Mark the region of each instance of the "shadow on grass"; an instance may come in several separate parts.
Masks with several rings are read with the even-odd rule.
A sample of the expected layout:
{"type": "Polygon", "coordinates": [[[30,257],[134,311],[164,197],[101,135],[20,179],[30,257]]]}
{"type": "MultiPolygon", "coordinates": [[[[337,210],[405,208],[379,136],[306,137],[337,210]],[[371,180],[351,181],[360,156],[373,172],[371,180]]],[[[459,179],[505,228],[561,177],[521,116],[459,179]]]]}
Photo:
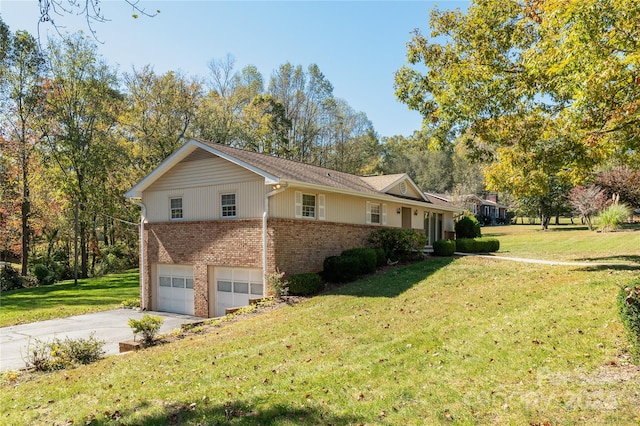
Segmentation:
{"type": "Polygon", "coordinates": [[[576,259],[576,261],[591,261],[604,263],[608,262],[619,261],[627,262],[636,263],[640,265],[640,255],[614,255],[612,256],[592,257],[588,257],[576,259]]]}
{"type": "MultiPolygon", "coordinates": [[[[163,413],[137,420],[133,423],[129,423],[125,420],[133,412],[105,412],[106,419],[95,419],[85,424],[97,426],[119,424],[120,419],[124,419],[125,424],[134,424],[143,426],[197,424],[198,425],[269,425],[288,424],[305,425],[358,424],[360,419],[353,416],[334,414],[311,406],[297,407],[280,404],[263,409],[259,408],[264,403],[260,401],[229,401],[225,403],[212,405],[206,401],[199,401],[193,404],[175,404],[167,406],[163,413]]],[[[144,406],[150,406],[147,402],[144,406]]]]}
{"type": "Polygon", "coordinates": [[[343,295],[367,297],[383,297],[392,298],[398,296],[436,272],[456,260],[456,257],[433,257],[426,260],[405,266],[401,266],[373,275],[363,277],[353,282],[344,284],[323,294],[324,295],[343,295]]]}
{"type": "Polygon", "coordinates": [[[640,264],[635,265],[633,264],[624,265],[622,264],[614,264],[606,265],[605,264],[601,265],[588,266],[582,267],[577,270],[583,271],[592,272],[612,270],[627,271],[640,271],[640,264]]]}

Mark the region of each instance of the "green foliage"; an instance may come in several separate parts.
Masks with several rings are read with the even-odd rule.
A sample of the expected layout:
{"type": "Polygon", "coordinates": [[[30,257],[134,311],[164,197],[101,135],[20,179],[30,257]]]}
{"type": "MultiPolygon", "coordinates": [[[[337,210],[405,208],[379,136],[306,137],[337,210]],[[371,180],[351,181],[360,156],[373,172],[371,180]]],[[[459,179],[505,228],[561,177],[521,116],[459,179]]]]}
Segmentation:
{"type": "Polygon", "coordinates": [[[377,255],[375,249],[362,247],[363,248],[356,248],[348,249],[342,252],[341,256],[348,256],[356,258],[358,267],[356,271],[356,275],[361,275],[375,272],[377,263],[377,255]]]}
{"type": "Polygon", "coordinates": [[[500,243],[498,239],[492,238],[472,239],[474,238],[462,238],[455,241],[456,251],[466,253],[486,253],[497,252],[500,248],[500,243]]]}
{"type": "Polygon", "coordinates": [[[66,338],[63,340],[56,338],[49,342],[36,340],[34,344],[28,347],[26,361],[28,367],[32,367],[37,371],[53,371],[68,368],[80,364],[84,365],[97,361],[103,357],[105,353],[103,347],[105,342],[95,338],[93,332],[88,339],[74,339],[66,338]]]}
{"type": "Polygon", "coordinates": [[[380,248],[384,250],[388,258],[397,259],[404,259],[409,258],[414,254],[422,251],[427,242],[427,238],[425,234],[417,230],[409,229],[387,228],[377,230],[373,231],[369,237],[369,243],[376,248],[380,248]]]}
{"type": "Polygon", "coordinates": [[[138,266],[138,252],[134,249],[132,250],[124,241],[120,241],[115,244],[106,246],[101,244],[101,255],[96,275],[102,275],[117,272],[121,272],[138,266]]]}
{"type": "Polygon", "coordinates": [[[314,273],[305,273],[291,276],[288,278],[289,284],[289,293],[295,295],[311,295],[316,293],[320,290],[321,286],[321,279],[319,275],[314,273]]]}
{"type": "Polygon", "coordinates": [[[457,221],[455,225],[456,238],[475,238],[481,236],[481,227],[479,221],[475,217],[471,216],[465,216],[457,221]]]}
{"type": "Polygon", "coordinates": [[[132,328],[134,335],[141,334],[145,345],[152,345],[159,330],[164,320],[157,316],[146,314],[139,320],[132,318],[128,319],[128,325],[132,328]]]}
{"type": "Polygon", "coordinates": [[[374,249],[376,256],[376,265],[377,267],[381,267],[385,265],[387,261],[387,257],[386,253],[384,249],[378,247],[374,249]]]}
{"type": "Polygon", "coordinates": [[[627,332],[631,345],[631,353],[635,362],[640,363],[640,277],[625,287],[620,289],[618,296],[618,310],[623,324],[627,332]]]}
{"type": "Polygon", "coordinates": [[[3,265],[5,266],[0,265],[0,291],[5,291],[17,289],[23,287],[24,281],[20,275],[10,264],[3,265]]]}
{"type": "Polygon", "coordinates": [[[323,263],[323,276],[326,281],[336,283],[349,282],[354,280],[358,275],[356,271],[358,271],[360,267],[358,258],[350,256],[330,256],[325,259],[323,263]]]}
{"type": "Polygon", "coordinates": [[[122,301],[121,305],[126,308],[139,308],[140,306],[140,298],[138,297],[139,298],[134,298],[126,299],[122,301]]]}
{"type": "Polygon", "coordinates": [[[596,222],[600,230],[604,232],[612,231],[617,229],[630,218],[631,211],[626,205],[614,203],[603,210],[596,218],[596,222]]]}
{"type": "Polygon", "coordinates": [[[34,265],[33,270],[33,274],[37,279],[40,285],[48,285],[52,284],[57,281],[57,276],[55,270],[50,269],[47,265],[40,263],[34,265]]]}
{"type": "Polygon", "coordinates": [[[265,277],[268,286],[273,289],[276,298],[280,298],[288,295],[289,289],[289,285],[288,281],[284,279],[285,272],[274,272],[276,273],[266,274],[265,277]]]}
{"type": "Polygon", "coordinates": [[[452,256],[456,250],[456,245],[455,241],[451,240],[438,240],[433,243],[433,254],[437,256],[452,256]]]}

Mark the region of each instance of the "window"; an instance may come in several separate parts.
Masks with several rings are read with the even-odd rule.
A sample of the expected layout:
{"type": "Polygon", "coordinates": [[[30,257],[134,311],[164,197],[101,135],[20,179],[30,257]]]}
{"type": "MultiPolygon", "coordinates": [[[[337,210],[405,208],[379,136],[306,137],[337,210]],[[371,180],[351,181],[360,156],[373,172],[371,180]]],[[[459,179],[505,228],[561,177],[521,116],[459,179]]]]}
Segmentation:
{"type": "Polygon", "coordinates": [[[221,217],[236,217],[236,193],[230,194],[221,194],[221,210],[222,208],[221,217]]]}
{"type": "Polygon", "coordinates": [[[373,224],[379,224],[381,223],[380,204],[376,204],[372,203],[370,207],[370,222],[373,224]]]}
{"type": "Polygon", "coordinates": [[[303,194],[302,197],[302,217],[315,218],[316,200],[315,195],[303,194]]]}
{"type": "Polygon", "coordinates": [[[183,214],[182,199],[181,197],[177,198],[171,198],[170,201],[170,219],[172,220],[181,219],[183,218],[183,214]]]}

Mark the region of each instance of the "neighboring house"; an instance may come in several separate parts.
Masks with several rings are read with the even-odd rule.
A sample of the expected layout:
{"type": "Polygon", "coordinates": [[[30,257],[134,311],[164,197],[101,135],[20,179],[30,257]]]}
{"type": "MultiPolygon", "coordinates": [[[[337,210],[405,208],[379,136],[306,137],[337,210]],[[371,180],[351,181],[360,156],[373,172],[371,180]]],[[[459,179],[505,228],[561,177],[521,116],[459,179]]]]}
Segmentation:
{"type": "Polygon", "coordinates": [[[472,194],[453,197],[445,194],[437,194],[425,193],[425,195],[443,200],[462,207],[477,217],[481,224],[485,225],[506,224],[508,219],[508,206],[499,204],[497,194],[489,194],[484,198],[472,194]]]}
{"type": "Polygon", "coordinates": [[[325,257],[340,254],[344,249],[365,246],[371,232],[382,227],[415,229],[427,233],[430,244],[454,229],[453,215],[463,210],[445,203],[430,201],[406,174],[363,177],[213,143],[191,139],[125,195],[142,206],[141,237],[141,296],[143,308],[212,317],[224,315],[226,308],[247,305],[251,299],[263,297],[271,292],[266,285],[265,274],[281,271],[290,274],[321,271],[325,257]]]}

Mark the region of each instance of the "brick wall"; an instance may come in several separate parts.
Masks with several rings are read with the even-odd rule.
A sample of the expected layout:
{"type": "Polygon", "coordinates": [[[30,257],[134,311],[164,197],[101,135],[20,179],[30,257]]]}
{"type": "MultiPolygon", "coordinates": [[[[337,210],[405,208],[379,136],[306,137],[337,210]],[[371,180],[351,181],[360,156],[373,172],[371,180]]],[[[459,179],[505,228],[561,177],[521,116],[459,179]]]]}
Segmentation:
{"type": "MultiPolygon", "coordinates": [[[[157,223],[145,224],[145,276],[147,285],[145,289],[146,305],[148,309],[152,309],[152,292],[156,292],[155,278],[151,274],[150,266],[156,263],[194,265],[194,280],[195,316],[209,317],[208,265],[235,267],[262,268],[262,219],[250,220],[234,220],[157,223]]],[[[344,249],[365,246],[372,230],[380,227],[342,224],[318,221],[279,219],[269,219],[267,235],[267,271],[273,273],[276,269],[291,274],[322,271],[325,257],[340,254],[344,249]]]]}
{"type": "Polygon", "coordinates": [[[262,268],[262,220],[251,220],[235,220],[188,222],[154,223],[145,225],[146,254],[145,259],[147,288],[145,292],[148,309],[152,308],[151,292],[155,290],[155,283],[151,283],[150,265],[157,263],[194,265],[194,293],[195,302],[194,311],[196,316],[209,317],[207,265],[239,267],[262,268]]]}
{"type": "Polygon", "coordinates": [[[274,248],[274,260],[279,270],[291,274],[311,272],[320,272],[323,268],[323,262],[326,257],[340,254],[344,249],[366,246],[368,238],[372,231],[380,227],[374,226],[346,224],[318,221],[278,219],[269,219],[269,235],[274,248]]]}

